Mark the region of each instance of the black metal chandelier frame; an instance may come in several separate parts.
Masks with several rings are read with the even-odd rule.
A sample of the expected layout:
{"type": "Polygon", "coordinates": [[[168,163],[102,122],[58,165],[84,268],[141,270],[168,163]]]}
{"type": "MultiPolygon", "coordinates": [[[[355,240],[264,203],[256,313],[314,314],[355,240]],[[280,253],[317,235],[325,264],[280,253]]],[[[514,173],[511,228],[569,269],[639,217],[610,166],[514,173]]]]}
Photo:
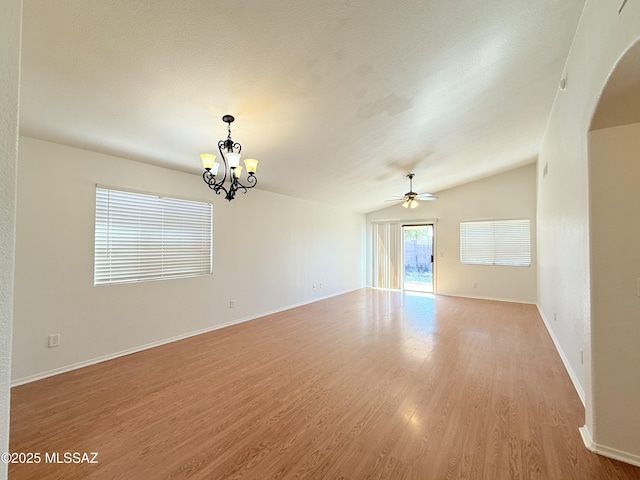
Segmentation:
{"type": "Polygon", "coordinates": [[[225,192],[225,198],[229,201],[233,200],[238,190],[242,191],[242,193],[246,193],[248,189],[255,187],[257,184],[257,177],[254,172],[249,172],[246,181],[248,184],[241,184],[239,177],[241,176],[235,174],[235,167],[229,168],[225,152],[240,154],[242,148],[240,143],[234,142],[231,136],[231,124],[236,119],[231,115],[224,115],[222,118],[223,122],[227,123],[228,135],[226,139],[218,141],[218,148],[224,164],[224,172],[222,178],[217,182],[216,175],[212,173],[210,168],[206,168],[203,174],[203,178],[206,184],[218,195],[225,192]],[[225,182],[229,175],[229,185],[225,188],[225,182]]]}

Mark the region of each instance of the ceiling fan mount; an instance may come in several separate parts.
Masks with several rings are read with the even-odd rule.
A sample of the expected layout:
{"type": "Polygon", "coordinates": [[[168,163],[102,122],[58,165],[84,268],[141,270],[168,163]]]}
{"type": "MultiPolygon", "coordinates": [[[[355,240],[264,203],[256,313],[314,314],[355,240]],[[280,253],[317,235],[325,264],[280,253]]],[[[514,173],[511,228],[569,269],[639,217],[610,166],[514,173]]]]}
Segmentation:
{"type": "Polygon", "coordinates": [[[406,196],[410,196],[414,197],[418,195],[416,192],[413,192],[412,181],[415,175],[416,174],[411,173],[409,174],[407,174],[407,178],[409,178],[410,182],[410,191],[405,194],[405,198],[406,196]]]}

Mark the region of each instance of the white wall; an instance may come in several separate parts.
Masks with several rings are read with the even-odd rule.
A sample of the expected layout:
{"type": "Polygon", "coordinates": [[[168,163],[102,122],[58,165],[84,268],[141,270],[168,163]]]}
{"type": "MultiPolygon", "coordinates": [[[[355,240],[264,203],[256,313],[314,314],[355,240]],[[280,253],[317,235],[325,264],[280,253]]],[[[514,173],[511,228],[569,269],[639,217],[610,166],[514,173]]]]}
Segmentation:
{"type": "Polygon", "coordinates": [[[20,137],[18,190],[13,379],[17,383],[99,358],[232,322],[344,292],[365,286],[363,245],[366,217],[346,210],[254,189],[230,202],[208,190],[201,177],[25,137],[20,137]],[[211,276],[121,285],[93,287],[95,183],[214,203],[214,272],[211,276]],[[61,345],[56,348],[47,348],[47,335],[61,333],[61,345]],[[236,309],[229,309],[229,300],[236,300],[236,309]]]}
{"type": "MultiPolygon", "coordinates": [[[[421,202],[419,207],[413,210],[405,209],[399,204],[367,215],[367,223],[384,220],[395,220],[403,223],[436,220],[435,280],[437,293],[441,294],[495,299],[521,302],[536,303],[536,250],[535,241],[536,219],[536,166],[532,164],[520,168],[437,193],[438,200],[430,202],[421,202]],[[461,220],[513,219],[531,218],[532,240],[532,267],[521,267],[466,265],[460,263],[459,225],[461,220]],[[476,281],[477,287],[471,286],[476,281]]],[[[368,258],[368,281],[371,282],[371,258],[369,237],[368,258]]]]}
{"type": "Polygon", "coordinates": [[[592,348],[594,360],[594,415],[597,419],[593,433],[601,444],[618,451],[640,454],[640,284],[640,220],[636,213],[640,207],[640,123],[590,132],[589,138],[590,174],[591,274],[592,296],[591,303],[592,325],[592,348]]]}
{"type": "MultiPolygon", "coordinates": [[[[0,72],[0,160],[0,453],[9,451],[9,427],[11,360],[11,346],[13,315],[14,268],[15,253],[16,197],[16,178],[18,131],[20,52],[22,2],[18,0],[0,0],[0,72]]],[[[0,479],[7,479],[7,465],[0,461],[0,479]]]]}
{"type": "MultiPolygon", "coordinates": [[[[538,162],[538,262],[539,308],[580,391],[584,391],[586,407],[586,429],[582,431],[587,444],[603,453],[612,454],[603,449],[594,417],[594,400],[595,370],[592,366],[592,351],[591,338],[598,333],[592,330],[590,297],[591,293],[589,257],[589,205],[587,133],[599,96],[614,65],[624,52],[640,35],[640,2],[628,2],[619,16],[618,11],[621,3],[598,0],[587,0],[583,14],[566,64],[567,80],[567,91],[558,91],[543,140],[538,162]],[[581,350],[584,350],[584,366],[581,362],[581,350]],[[543,178],[545,166],[548,170],[547,176],[543,178]]],[[[624,458],[629,462],[640,458],[640,445],[636,444],[634,451],[626,451],[624,458]]],[[[634,376],[626,376],[628,382],[638,382],[637,368],[634,376]]],[[[621,438],[628,434],[620,431],[621,438]]]]}

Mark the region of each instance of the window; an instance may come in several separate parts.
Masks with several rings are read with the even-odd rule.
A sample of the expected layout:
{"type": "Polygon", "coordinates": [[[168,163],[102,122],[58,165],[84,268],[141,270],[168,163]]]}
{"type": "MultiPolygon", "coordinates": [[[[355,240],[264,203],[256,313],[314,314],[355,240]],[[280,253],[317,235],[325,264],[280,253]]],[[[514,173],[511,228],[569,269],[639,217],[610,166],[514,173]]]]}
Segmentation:
{"type": "Polygon", "coordinates": [[[212,204],[195,202],[96,187],[96,196],[94,285],[137,282],[173,278],[179,278],[210,274],[212,270],[212,204]]]}
{"type": "Polygon", "coordinates": [[[525,219],[515,220],[470,221],[460,222],[460,253],[461,263],[468,264],[526,266],[531,266],[530,239],[530,219],[525,219]]]}

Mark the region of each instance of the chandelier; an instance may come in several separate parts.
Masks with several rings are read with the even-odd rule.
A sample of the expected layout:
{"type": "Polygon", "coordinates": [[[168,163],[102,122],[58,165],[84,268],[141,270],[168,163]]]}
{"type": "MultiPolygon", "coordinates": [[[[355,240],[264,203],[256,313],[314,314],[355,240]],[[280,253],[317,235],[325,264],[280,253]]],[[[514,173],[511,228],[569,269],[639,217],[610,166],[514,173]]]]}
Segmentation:
{"type": "Polygon", "coordinates": [[[217,178],[220,170],[221,164],[215,161],[217,156],[210,154],[204,154],[200,155],[204,169],[203,178],[206,184],[217,194],[225,193],[225,198],[230,201],[234,199],[237,191],[240,190],[245,194],[249,188],[255,187],[257,183],[257,178],[255,175],[257,168],[258,160],[254,159],[245,159],[244,163],[248,174],[244,185],[240,180],[243,167],[239,165],[240,159],[241,145],[231,139],[231,130],[230,125],[236,119],[230,115],[224,115],[222,118],[223,122],[227,123],[228,135],[226,140],[220,140],[218,143],[219,152],[223,162],[223,171],[219,179],[217,178]],[[228,177],[229,183],[225,186],[228,177]]]}

